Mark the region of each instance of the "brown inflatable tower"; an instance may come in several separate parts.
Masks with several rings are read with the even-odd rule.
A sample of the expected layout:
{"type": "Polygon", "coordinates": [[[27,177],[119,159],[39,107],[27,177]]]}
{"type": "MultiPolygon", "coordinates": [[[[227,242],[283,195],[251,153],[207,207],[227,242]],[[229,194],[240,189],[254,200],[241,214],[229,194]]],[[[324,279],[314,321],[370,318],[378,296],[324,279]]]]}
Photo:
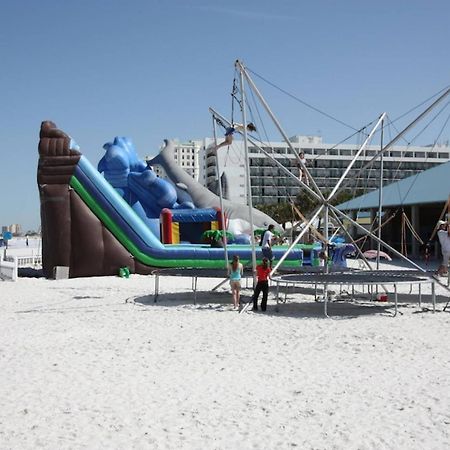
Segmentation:
{"type": "Polygon", "coordinates": [[[93,213],[70,186],[70,181],[81,155],[78,151],[70,149],[71,137],[57,128],[53,122],[47,121],[41,123],[39,149],[39,159],[37,177],[40,197],[41,211],[42,251],[44,276],[51,279],[54,275],[55,267],[60,266],[69,267],[69,277],[117,275],[121,267],[128,267],[130,272],[146,274],[150,272],[151,268],[135,261],[132,256],[93,213]]]}

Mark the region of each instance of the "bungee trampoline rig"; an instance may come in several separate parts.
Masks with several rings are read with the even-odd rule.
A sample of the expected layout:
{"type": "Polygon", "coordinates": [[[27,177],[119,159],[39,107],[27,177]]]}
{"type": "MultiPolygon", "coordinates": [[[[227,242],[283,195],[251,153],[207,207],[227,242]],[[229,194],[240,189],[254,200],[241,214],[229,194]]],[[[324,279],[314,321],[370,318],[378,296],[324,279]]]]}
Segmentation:
{"type": "MultiPolygon", "coordinates": [[[[329,285],[349,285],[353,286],[357,285],[380,286],[387,292],[386,285],[393,285],[394,295],[395,316],[398,311],[398,301],[397,286],[403,284],[418,285],[419,306],[422,298],[421,285],[430,284],[433,308],[435,312],[435,291],[436,283],[450,292],[449,287],[410,259],[381,239],[381,226],[376,234],[368,230],[348,215],[331,204],[332,200],[348,179],[350,171],[371,141],[377,131],[381,131],[380,148],[370,160],[362,164],[358,173],[370,169],[376,160],[380,159],[379,217],[382,217],[383,155],[433,109],[450,94],[450,88],[445,88],[431,104],[391,140],[387,144],[383,144],[383,132],[387,113],[382,113],[371,130],[366,136],[363,142],[329,194],[323,194],[314,179],[264,98],[251,78],[247,69],[241,61],[237,60],[234,65],[240,79],[240,97],[238,101],[242,114],[242,126],[234,130],[244,138],[248,192],[251,192],[248,156],[248,143],[268,158],[305,191],[320,204],[309,219],[302,224],[301,230],[282,257],[277,261],[269,277],[277,288],[277,305],[278,303],[280,286],[310,285],[323,287],[324,313],[328,317],[328,304],[329,298],[328,289],[329,285]],[[248,87],[263,107],[290,150],[297,160],[303,176],[298,177],[287,168],[267,150],[267,146],[249,134],[246,112],[246,87],[248,87]],[[320,271],[305,272],[300,268],[296,274],[277,274],[286,258],[318,218],[323,219],[323,256],[324,264],[320,271]],[[328,225],[331,217],[343,231],[368,270],[332,271],[328,264],[328,251],[330,244],[328,225]],[[344,226],[345,221],[378,244],[377,270],[374,270],[353,237],[344,226]],[[399,270],[393,271],[379,270],[380,252],[382,247],[409,264],[413,270],[399,270]]],[[[213,120],[232,128],[234,124],[210,107],[213,120]]],[[[239,93],[233,85],[233,99],[239,93]]],[[[253,258],[253,272],[255,269],[255,258],[253,258]]],[[[248,202],[251,207],[251,193],[248,202]]],[[[246,311],[247,305],[242,311],[246,311]]]]}

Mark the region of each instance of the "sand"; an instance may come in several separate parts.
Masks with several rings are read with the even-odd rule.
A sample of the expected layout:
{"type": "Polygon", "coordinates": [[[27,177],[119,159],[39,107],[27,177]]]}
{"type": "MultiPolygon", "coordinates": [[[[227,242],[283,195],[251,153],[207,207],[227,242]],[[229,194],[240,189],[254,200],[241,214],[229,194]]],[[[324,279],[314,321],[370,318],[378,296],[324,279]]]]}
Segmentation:
{"type": "MultiPolygon", "coordinates": [[[[153,303],[153,277],[133,275],[129,278],[101,277],[60,280],[21,278],[16,282],[0,282],[0,369],[2,376],[0,387],[0,449],[260,449],[450,449],[450,313],[441,311],[449,295],[439,288],[437,312],[432,313],[429,294],[419,309],[416,294],[409,295],[409,286],[403,287],[398,316],[392,318],[393,304],[362,301],[356,303],[339,302],[330,304],[331,320],[323,317],[323,306],[305,289],[290,295],[278,312],[271,293],[267,313],[238,313],[231,308],[231,296],[227,284],[214,293],[209,291],[219,279],[200,279],[198,301],[194,306],[190,277],[165,277],[161,279],[161,295],[157,304],[153,303]]],[[[250,298],[251,290],[244,290],[244,298],[250,298]]]]}

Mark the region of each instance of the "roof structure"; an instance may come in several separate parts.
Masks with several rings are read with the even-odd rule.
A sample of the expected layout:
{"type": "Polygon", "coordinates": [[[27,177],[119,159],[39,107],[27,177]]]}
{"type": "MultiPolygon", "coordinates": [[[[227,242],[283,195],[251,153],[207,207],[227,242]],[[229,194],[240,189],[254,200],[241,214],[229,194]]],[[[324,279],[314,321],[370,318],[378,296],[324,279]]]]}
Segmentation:
{"type": "MultiPolygon", "coordinates": [[[[387,207],[420,204],[445,203],[449,197],[450,191],[450,161],[422,172],[420,173],[383,187],[383,197],[382,199],[383,207],[387,207]]],[[[377,208],[379,204],[379,189],[378,189],[341,204],[336,207],[341,211],[357,210],[361,210],[377,208]]]]}

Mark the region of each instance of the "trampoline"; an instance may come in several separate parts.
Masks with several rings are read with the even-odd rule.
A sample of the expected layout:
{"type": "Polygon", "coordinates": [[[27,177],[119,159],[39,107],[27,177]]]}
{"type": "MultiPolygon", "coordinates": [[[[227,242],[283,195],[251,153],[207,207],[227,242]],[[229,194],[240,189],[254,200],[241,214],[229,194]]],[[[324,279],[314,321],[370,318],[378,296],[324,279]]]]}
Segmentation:
{"type": "MultiPolygon", "coordinates": [[[[161,269],[156,269],[151,272],[151,275],[154,275],[154,303],[156,303],[159,296],[160,280],[160,276],[170,276],[191,277],[191,288],[194,293],[194,304],[196,304],[197,298],[197,286],[198,278],[222,278],[223,280],[211,290],[214,291],[228,281],[227,270],[226,268],[221,269],[195,268],[163,268],[161,269]]],[[[242,277],[247,282],[249,278],[252,278],[252,270],[244,267],[244,276],[242,277]]]]}
{"type": "Polygon", "coordinates": [[[315,298],[317,301],[317,296],[318,286],[323,286],[324,310],[324,315],[328,318],[328,303],[329,297],[327,289],[329,285],[352,285],[352,301],[354,298],[354,287],[357,285],[368,286],[383,286],[386,291],[386,286],[393,286],[394,296],[394,305],[395,309],[394,316],[398,314],[398,297],[397,286],[404,284],[418,285],[419,307],[421,306],[422,294],[421,286],[424,284],[429,284],[431,288],[431,297],[434,313],[436,304],[435,285],[436,281],[433,277],[431,273],[423,272],[416,270],[396,270],[392,271],[374,270],[367,271],[353,270],[332,271],[328,273],[323,272],[323,267],[322,271],[306,272],[274,275],[271,279],[277,286],[277,308],[280,300],[279,291],[280,287],[307,285],[314,286],[315,290],[315,298]]]}

